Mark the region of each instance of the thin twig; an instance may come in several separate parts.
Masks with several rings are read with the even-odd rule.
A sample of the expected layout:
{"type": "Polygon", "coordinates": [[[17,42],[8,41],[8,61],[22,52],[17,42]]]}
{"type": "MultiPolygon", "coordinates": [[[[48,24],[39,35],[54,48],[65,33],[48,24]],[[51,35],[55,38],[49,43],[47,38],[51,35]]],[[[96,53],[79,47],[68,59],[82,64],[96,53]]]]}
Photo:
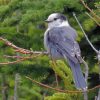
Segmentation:
{"type": "MultiPolygon", "coordinates": [[[[43,87],[46,88],[60,92],[65,93],[71,93],[69,94],[76,93],[83,93],[85,91],[79,90],[64,90],[56,88],[54,88],[48,85],[46,85],[42,83],[38,82],[35,80],[34,80],[31,78],[27,76],[25,76],[25,77],[34,83],[43,87]]],[[[100,85],[98,85],[92,88],[87,90],[87,92],[94,91],[96,89],[100,88],[100,85]]]]}
{"type": "Polygon", "coordinates": [[[43,54],[42,53],[35,56],[32,56],[24,57],[15,61],[9,62],[0,62],[0,65],[6,65],[11,64],[15,64],[26,60],[34,58],[39,56],[43,54]]]}
{"type": "Polygon", "coordinates": [[[57,67],[56,60],[52,60],[54,59],[52,58],[51,57],[52,63],[51,65],[55,73],[55,75],[57,87],[59,86],[58,77],[57,73],[55,69],[57,67]]]}
{"type": "MultiPolygon", "coordinates": [[[[85,62],[83,58],[82,61],[85,67],[85,80],[87,84],[88,74],[88,66],[86,62],[85,62]]],[[[87,41],[91,43],[88,38],[87,35],[86,35],[84,30],[83,29],[76,16],[74,12],[73,15],[81,28],[87,40],[87,41]]],[[[84,100],[88,100],[87,87],[84,91],[83,89],[84,100]]]]}
{"type": "MultiPolygon", "coordinates": [[[[99,69],[99,82],[100,80],[100,49],[99,51],[98,59],[99,69]]],[[[100,100],[100,87],[99,90],[97,100],[100,100]]]]}
{"type": "Polygon", "coordinates": [[[54,88],[48,85],[46,85],[42,83],[36,81],[27,76],[25,76],[26,78],[32,81],[32,82],[37,84],[43,87],[54,90],[59,92],[66,93],[76,93],[74,92],[78,93],[82,93],[82,91],[81,90],[77,91],[68,91],[70,90],[66,91],[68,90],[63,90],[56,88],[54,88]]]}
{"type": "Polygon", "coordinates": [[[1,37],[0,36],[0,40],[1,40],[7,45],[13,48],[13,50],[14,48],[16,52],[19,52],[25,54],[31,54],[32,52],[32,51],[18,47],[6,39],[5,39],[1,37]]]}
{"type": "Polygon", "coordinates": [[[97,25],[100,26],[99,22],[94,18],[87,12],[84,12],[95,22],[96,22],[97,25]]]}
{"type": "Polygon", "coordinates": [[[100,100],[100,88],[99,90],[97,100],[100,100]]]}
{"type": "Polygon", "coordinates": [[[99,49],[97,56],[98,62],[100,66],[100,51],[99,49]]]}
{"type": "Polygon", "coordinates": [[[75,18],[82,31],[83,32],[85,37],[89,44],[95,52],[97,55],[98,62],[100,63],[100,50],[97,50],[90,41],[87,36],[85,32],[82,27],[82,26],[77,18],[75,13],[73,11],[73,15],[75,18]]]}
{"type": "MultiPolygon", "coordinates": [[[[88,66],[84,59],[82,58],[82,62],[84,65],[85,66],[85,81],[86,81],[86,84],[87,84],[87,80],[88,80],[88,66]]],[[[88,87],[86,88],[86,90],[83,90],[84,92],[83,92],[83,95],[84,95],[84,100],[88,100],[88,93],[87,93],[87,89],[88,87]]],[[[88,85],[87,85],[88,86],[88,85]]]]}
{"type": "Polygon", "coordinates": [[[73,11],[73,16],[74,16],[81,29],[84,34],[85,37],[89,44],[96,53],[98,54],[98,51],[93,45],[88,38],[85,32],[82,27],[82,26],[77,18],[75,13],[73,11]]]}
{"type": "Polygon", "coordinates": [[[0,65],[4,65],[15,64],[26,60],[30,58],[24,58],[22,59],[10,62],[0,62],[0,65]]]}
{"type": "MultiPolygon", "coordinates": [[[[88,66],[84,59],[82,58],[82,62],[84,64],[85,67],[85,81],[86,81],[86,84],[87,84],[87,80],[88,80],[88,66]]],[[[87,89],[88,87],[84,90],[83,91],[84,91],[83,94],[84,95],[84,100],[88,100],[88,93],[87,93],[87,89]]],[[[87,85],[88,86],[88,85],[87,85]]]]}
{"type": "Polygon", "coordinates": [[[58,76],[56,72],[55,73],[56,83],[57,87],[59,87],[58,76]]]}
{"type": "Polygon", "coordinates": [[[87,91],[84,91],[83,96],[84,94],[84,100],[88,100],[88,96],[87,91]]]}
{"type": "Polygon", "coordinates": [[[18,59],[22,59],[24,57],[20,56],[15,56],[5,55],[3,57],[8,58],[12,58],[15,59],[13,58],[18,59]]]}
{"type": "Polygon", "coordinates": [[[80,0],[86,9],[88,9],[88,11],[90,11],[93,16],[100,21],[100,17],[97,15],[96,15],[94,11],[90,9],[84,1],[85,0],[80,0]]]}
{"type": "Polygon", "coordinates": [[[85,78],[86,84],[88,79],[88,75],[89,73],[88,72],[89,68],[87,64],[83,58],[82,57],[82,61],[85,67],[85,78]]]}
{"type": "Polygon", "coordinates": [[[10,62],[1,62],[0,65],[14,64],[21,62],[25,60],[29,59],[42,55],[48,55],[48,52],[44,51],[34,51],[21,48],[15,45],[6,39],[5,39],[1,37],[0,38],[1,42],[2,41],[8,46],[12,48],[17,52],[18,52],[22,54],[26,54],[24,55],[27,57],[17,56],[10,56],[4,55],[4,57],[9,58],[16,58],[17,60],[10,62]],[[26,56],[28,54],[32,55],[30,56],[26,56]]]}
{"type": "Polygon", "coordinates": [[[5,39],[1,37],[0,36],[0,40],[4,42],[7,46],[11,47],[17,52],[24,54],[40,54],[47,55],[49,54],[45,51],[35,51],[29,50],[22,48],[19,47],[15,45],[6,39],[5,39]]]}
{"type": "MultiPolygon", "coordinates": [[[[90,41],[87,36],[80,23],[78,19],[77,18],[75,13],[73,13],[73,15],[75,18],[81,29],[85,36],[85,37],[89,44],[96,53],[97,54],[98,62],[100,62],[100,50],[98,51],[93,45],[90,41]]],[[[87,81],[88,75],[88,67],[86,63],[85,63],[83,59],[83,62],[86,68],[85,74],[85,78],[87,81]]],[[[88,93],[84,92],[84,100],[87,100],[87,94],[88,93]]],[[[100,96],[99,92],[98,95],[99,96],[100,96]]]]}

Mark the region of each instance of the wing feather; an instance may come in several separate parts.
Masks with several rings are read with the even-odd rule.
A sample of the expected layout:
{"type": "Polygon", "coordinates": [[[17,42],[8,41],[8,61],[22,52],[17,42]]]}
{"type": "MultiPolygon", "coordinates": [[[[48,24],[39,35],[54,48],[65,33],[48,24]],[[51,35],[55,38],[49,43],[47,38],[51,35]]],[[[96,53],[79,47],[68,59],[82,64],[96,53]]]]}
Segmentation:
{"type": "MultiPolygon", "coordinates": [[[[67,27],[60,28],[56,27],[57,28],[50,29],[48,32],[47,37],[46,41],[47,39],[46,43],[47,41],[47,48],[51,49],[51,54],[53,55],[56,53],[52,53],[52,51],[55,52],[55,51],[64,56],[65,55],[71,60],[76,63],[77,63],[77,58],[75,56],[75,51],[74,53],[75,49],[75,45],[73,45],[77,42],[75,41],[77,36],[74,30],[71,28],[68,29],[67,27]]],[[[77,49],[80,53],[80,49],[79,46],[77,46],[77,49]]]]}

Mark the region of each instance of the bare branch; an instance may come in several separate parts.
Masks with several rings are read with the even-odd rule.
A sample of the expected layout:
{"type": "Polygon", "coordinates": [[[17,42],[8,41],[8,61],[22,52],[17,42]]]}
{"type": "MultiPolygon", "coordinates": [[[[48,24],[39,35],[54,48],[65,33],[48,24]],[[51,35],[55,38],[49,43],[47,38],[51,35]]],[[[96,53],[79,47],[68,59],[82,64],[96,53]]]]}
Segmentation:
{"type": "Polygon", "coordinates": [[[82,63],[84,64],[85,68],[85,80],[87,83],[88,77],[88,71],[89,69],[87,64],[83,58],[82,59],[82,63]]]}
{"type": "Polygon", "coordinates": [[[4,42],[7,46],[12,47],[15,51],[20,53],[23,54],[37,54],[35,55],[40,54],[47,55],[49,54],[45,51],[41,52],[43,51],[35,51],[29,50],[22,48],[18,47],[6,39],[5,39],[1,37],[0,36],[0,40],[4,42]]]}
{"type": "MultiPolygon", "coordinates": [[[[96,53],[97,54],[97,58],[100,66],[100,50],[97,50],[90,41],[87,36],[80,23],[78,19],[77,18],[75,13],[73,13],[73,15],[75,18],[81,29],[85,36],[85,37],[89,44],[96,53]]],[[[88,73],[88,67],[85,61],[82,59],[83,60],[83,64],[84,64],[86,69],[85,74],[85,78],[87,83],[88,73]]],[[[84,100],[87,100],[87,94],[88,93],[84,92],[84,100]]],[[[100,98],[99,95],[100,97],[100,90],[99,88],[98,98],[100,98]]],[[[100,77],[100,72],[99,74],[99,79],[100,77]]],[[[91,17],[91,16],[90,15],[90,17],[91,17]]],[[[93,19],[93,18],[92,17],[92,19],[93,19]]],[[[99,68],[100,70],[100,67],[99,68]]]]}
{"type": "Polygon", "coordinates": [[[100,88],[99,90],[97,100],[100,100],[100,88]]]}
{"type": "MultiPolygon", "coordinates": [[[[60,92],[65,93],[72,93],[70,94],[75,93],[73,94],[78,93],[83,93],[85,91],[81,90],[63,90],[56,88],[54,88],[48,85],[46,85],[42,83],[38,82],[27,76],[25,76],[25,77],[34,83],[36,83],[36,84],[41,86],[45,88],[46,88],[60,92]]],[[[98,85],[90,89],[86,90],[88,92],[96,90],[94,89],[99,89],[100,87],[100,85],[98,85]]]]}
{"type": "Polygon", "coordinates": [[[91,16],[87,11],[86,14],[93,20],[93,22],[94,20],[99,27],[100,25],[96,19],[91,16]]]}
{"type": "Polygon", "coordinates": [[[97,57],[99,64],[100,66],[100,51],[99,49],[97,57]]]}
{"type": "Polygon", "coordinates": [[[82,27],[82,26],[77,18],[75,13],[73,11],[73,16],[74,16],[81,29],[84,34],[85,37],[89,44],[96,53],[98,54],[98,51],[93,45],[88,38],[85,32],[82,27]]]}
{"type": "Polygon", "coordinates": [[[84,91],[83,96],[84,94],[84,100],[88,100],[88,96],[87,91],[84,91]]]}
{"type": "Polygon", "coordinates": [[[15,59],[13,58],[18,59],[22,59],[24,57],[20,56],[15,56],[5,55],[3,57],[8,58],[12,58],[15,59]]]}
{"type": "Polygon", "coordinates": [[[25,54],[25,56],[26,57],[20,56],[12,56],[4,55],[4,57],[9,58],[16,58],[17,60],[10,62],[1,62],[0,65],[6,65],[11,64],[15,64],[26,60],[31,59],[35,57],[37,57],[41,55],[48,55],[48,52],[44,51],[34,51],[25,49],[18,47],[6,39],[5,39],[1,37],[0,38],[1,42],[2,41],[8,46],[12,48],[17,52],[22,53],[20,54],[25,54]],[[26,56],[27,55],[29,54],[32,56],[26,56]]]}
{"type": "MultiPolygon", "coordinates": [[[[100,49],[99,51],[98,59],[99,67],[99,82],[100,80],[100,49]]],[[[100,89],[99,87],[98,95],[96,100],[100,100],[100,89]]]]}
{"type": "Polygon", "coordinates": [[[32,51],[18,47],[6,39],[2,38],[1,36],[0,39],[1,40],[7,45],[13,48],[13,50],[14,48],[16,52],[19,52],[23,54],[32,54],[32,51]]]}
{"type": "Polygon", "coordinates": [[[0,62],[0,65],[6,65],[11,64],[15,64],[26,60],[30,58],[25,59],[27,58],[24,58],[22,59],[10,62],[0,62]]]}
{"type": "MultiPolygon", "coordinates": [[[[42,55],[42,53],[39,54],[34,56],[35,55],[31,56],[23,57],[22,58],[15,61],[9,62],[1,62],[0,65],[6,65],[11,64],[15,64],[26,60],[34,58],[42,55]]],[[[11,56],[10,55],[10,57],[11,57],[11,56]]]]}
{"type": "Polygon", "coordinates": [[[71,91],[67,90],[69,91],[65,90],[63,90],[56,88],[54,88],[48,85],[46,85],[42,83],[36,81],[27,76],[25,76],[26,78],[32,81],[32,82],[37,84],[43,87],[54,90],[59,92],[66,93],[76,93],[74,92],[78,93],[82,93],[82,91],[78,90],[80,91],[73,91],[75,92],[71,91]]]}
{"type": "MultiPolygon", "coordinates": [[[[89,69],[87,64],[82,57],[82,63],[84,64],[85,68],[85,80],[87,84],[88,76],[88,71],[89,69]]],[[[83,96],[84,94],[84,100],[88,100],[88,95],[86,90],[88,89],[84,90],[82,91],[84,91],[83,96]]]]}
{"type": "Polygon", "coordinates": [[[84,1],[85,0],[80,0],[86,9],[91,12],[91,13],[94,17],[100,21],[100,17],[97,15],[96,15],[94,11],[90,9],[84,1]]]}

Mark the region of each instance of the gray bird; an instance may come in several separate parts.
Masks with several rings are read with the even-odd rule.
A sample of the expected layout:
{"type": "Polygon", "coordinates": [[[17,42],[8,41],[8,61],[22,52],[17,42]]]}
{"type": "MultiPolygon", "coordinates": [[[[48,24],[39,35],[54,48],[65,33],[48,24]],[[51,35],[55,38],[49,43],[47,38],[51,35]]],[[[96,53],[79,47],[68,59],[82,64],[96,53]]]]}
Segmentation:
{"type": "Polygon", "coordinates": [[[80,65],[80,64],[82,61],[80,48],[77,42],[76,43],[77,34],[75,30],[75,29],[72,28],[69,24],[66,17],[62,14],[58,13],[54,13],[50,15],[46,21],[48,23],[48,27],[44,35],[44,45],[46,49],[52,58],[52,59],[56,60],[61,59],[65,59],[68,63],[71,68],[74,78],[75,85],[77,89],[86,89],[87,87],[86,82],[81,70],[80,65]]]}

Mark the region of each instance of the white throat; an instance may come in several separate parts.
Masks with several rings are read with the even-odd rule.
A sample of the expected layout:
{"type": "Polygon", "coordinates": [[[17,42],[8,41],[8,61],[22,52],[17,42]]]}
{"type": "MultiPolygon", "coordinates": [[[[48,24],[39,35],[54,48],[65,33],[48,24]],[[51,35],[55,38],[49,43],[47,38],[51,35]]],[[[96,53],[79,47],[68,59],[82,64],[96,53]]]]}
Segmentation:
{"type": "Polygon", "coordinates": [[[68,22],[69,21],[63,21],[58,27],[66,26],[70,26],[68,22]]]}
{"type": "Polygon", "coordinates": [[[67,27],[70,26],[68,22],[69,21],[62,21],[64,22],[59,21],[58,22],[54,23],[56,22],[49,23],[48,26],[49,29],[56,27],[60,27],[65,26],[67,27]]]}

